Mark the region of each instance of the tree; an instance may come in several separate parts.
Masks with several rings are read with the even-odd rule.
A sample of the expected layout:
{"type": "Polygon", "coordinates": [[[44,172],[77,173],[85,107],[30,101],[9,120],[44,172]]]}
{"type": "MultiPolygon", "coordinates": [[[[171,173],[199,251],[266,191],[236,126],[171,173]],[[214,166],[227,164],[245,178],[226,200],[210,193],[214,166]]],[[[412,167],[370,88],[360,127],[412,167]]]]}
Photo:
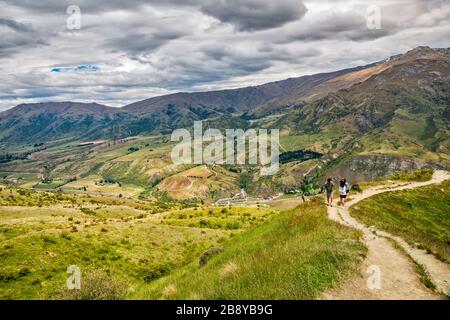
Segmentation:
{"type": "Polygon", "coordinates": [[[245,190],[248,191],[251,187],[253,179],[252,178],[252,174],[245,172],[246,173],[242,173],[239,178],[239,182],[240,188],[245,190]]]}
{"type": "Polygon", "coordinates": [[[309,196],[314,195],[318,193],[318,190],[315,185],[313,177],[311,177],[305,176],[302,181],[300,187],[300,189],[303,195],[309,196]]]}

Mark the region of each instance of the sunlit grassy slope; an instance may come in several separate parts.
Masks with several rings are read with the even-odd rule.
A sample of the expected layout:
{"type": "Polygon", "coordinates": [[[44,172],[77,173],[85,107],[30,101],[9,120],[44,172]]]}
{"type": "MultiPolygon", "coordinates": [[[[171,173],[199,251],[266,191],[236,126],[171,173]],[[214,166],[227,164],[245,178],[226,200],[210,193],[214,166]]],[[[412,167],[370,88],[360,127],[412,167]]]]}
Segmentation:
{"type": "Polygon", "coordinates": [[[311,299],[318,298],[322,292],[350,275],[354,275],[365,252],[365,248],[359,241],[360,234],[356,231],[346,228],[327,219],[325,206],[319,201],[312,201],[293,210],[283,212],[264,223],[247,232],[238,235],[223,246],[223,251],[210,259],[204,266],[200,266],[198,260],[168,276],[146,286],[138,295],[143,298],[186,299],[311,299]]]}
{"type": "Polygon", "coordinates": [[[301,299],[318,298],[323,291],[356,271],[365,250],[359,239],[359,233],[328,221],[324,205],[315,200],[290,211],[279,212],[273,208],[207,207],[183,208],[182,204],[158,202],[144,202],[131,199],[30,191],[0,186],[0,299],[81,298],[89,299],[112,298],[148,299],[153,298],[209,298],[213,299],[254,298],[301,299]],[[66,291],[67,269],[71,264],[81,268],[83,288],[81,292],[66,291]],[[205,263],[199,267],[199,260],[205,263]]]}
{"type": "MultiPolygon", "coordinates": [[[[0,299],[28,299],[73,297],[64,292],[67,276],[66,270],[71,265],[77,265],[81,270],[85,285],[89,287],[89,281],[97,281],[94,287],[100,292],[105,291],[106,297],[136,298],[135,292],[147,284],[193,261],[210,247],[220,246],[231,237],[260,223],[276,213],[276,210],[260,208],[249,209],[241,208],[192,208],[186,209],[180,204],[157,202],[143,202],[130,199],[82,195],[73,195],[23,190],[0,186],[0,299]],[[108,292],[108,284],[122,283],[120,292],[108,292]],[[100,271],[100,276],[92,275],[100,271]]],[[[92,293],[83,296],[92,298],[92,293]]]]}
{"type": "Polygon", "coordinates": [[[412,190],[398,191],[379,194],[363,201],[351,208],[351,214],[359,220],[368,225],[374,225],[381,230],[385,230],[401,237],[412,244],[417,244],[434,253],[443,260],[450,262],[450,181],[448,180],[441,184],[419,188],[412,190]]]}

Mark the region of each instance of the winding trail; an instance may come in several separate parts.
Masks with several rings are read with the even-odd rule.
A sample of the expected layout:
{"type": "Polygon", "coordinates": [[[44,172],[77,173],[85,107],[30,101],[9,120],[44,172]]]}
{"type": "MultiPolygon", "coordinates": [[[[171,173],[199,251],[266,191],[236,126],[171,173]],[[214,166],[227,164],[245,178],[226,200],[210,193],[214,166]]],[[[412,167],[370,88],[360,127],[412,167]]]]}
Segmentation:
{"type": "Polygon", "coordinates": [[[385,300],[396,299],[442,299],[443,297],[431,291],[421,283],[414,264],[411,259],[423,267],[427,275],[436,286],[437,292],[450,296],[450,266],[422,250],[411,246],[402,239],[386,232],[377,230],[373,227],[368,228],[350,216],[348,208],[362,200],[377,194],[390,191],[411,189],[441,182],[450,178],[450,174],[445,171],[436,171],[430,181],[386,185],[368,189],[359,194],[352,195],[352,200],[347,203],[347,207],[343,209],[334,206],[327,209],[329,218],[342,224],[362,231],[364,244],[369,248],[367,255],[361,266],[361,276],[357,276],[345,282],[340,286],[323,294],[323,299],[369,299],[374,300],[381,299],[385,300]],[[368,285],[374,278],[374,267],[380,271],[381,287],[369,289],[368,285]],[[409,255],[406,255],[393,245],[393,241],[409,255]]]}
{"type": "Polygon", "coordinates": [[[184,189],[187,190],[188,190],[192,188],[193,184],[193,182],[191,178],[188,178],[190,182],[190,184],[184,189]]]}

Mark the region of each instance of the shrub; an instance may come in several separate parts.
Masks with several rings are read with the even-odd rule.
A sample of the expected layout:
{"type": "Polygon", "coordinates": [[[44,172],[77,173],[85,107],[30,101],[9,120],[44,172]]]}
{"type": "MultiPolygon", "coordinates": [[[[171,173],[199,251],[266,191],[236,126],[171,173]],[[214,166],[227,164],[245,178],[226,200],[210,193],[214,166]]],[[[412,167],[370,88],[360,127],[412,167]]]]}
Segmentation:
{"type": "Polygon", "coordinates": [[[23,268],[19,271],[18,275],[19,277],[23,277],[27,275],[32,271],[28,270],[30,269],[26,267],[24,268],[23,268]]]}
{"type": "Polygon", "coordinates": [[[143,270],[142,273],[144,273],[143,281],[147,282],[147,283],[167,275],[169,274],[173,267],[170,265],[151,265],[143,270]]]}
{"type": "Polygon", "coordinates": [[[91,215],[96,215],[96,212],[88,208],[80,208],[80,211],[86,214],[91,215]]]}
{"type": "Polygon", "coordinates": [[[64,233],[61,233],[60,237],[67,240],[71,240],[71,238],[69,234],[66,232],[62,232],[64,233]]]}
{"type": "Polygon", "coordinates": [[[226,225],[226,229],[228,230],[239,229],[241,227],[239,222],[227,222],[226,225]]]}
{"type": "Polygon", "coordinates": [[[431,179],[434,172],[432,169],[422,169],[411,172],[405,171],[404,171],[396,173],[390,177],[391,180],[404,181],[419,181],[417,182],[427,181],[431,179]]]}
{"type": "Polygon", "coordinates": [[[71,300],[119,300],[124,298],[126,293],[126,286],[124,282],[120,281],[103,271],[94,270],[81,277],[81,290],[72,290],[64,289],[60,294],[60,298],[71,300]]]}
{"type": "Polygon", "coordinates": [[[54,239],[46,235],[42,236],[42,239],[45,244],[54,244],[57,242],[54,239]]]}
{"type": "Polygon", "coordinates": [[[138,147],[130,147],[129,149],[128,147],[128,152],[132,153],[140,150],[139,149],[138,147]]]}
{"type": "Polygon", "coordinates": [[[218,254],[222,252],[224,250],[221,248],[214,247],[209,249],[202,254],[199,259],[199,266],[201,267],[205,265],[211,258],[218,254]]]}

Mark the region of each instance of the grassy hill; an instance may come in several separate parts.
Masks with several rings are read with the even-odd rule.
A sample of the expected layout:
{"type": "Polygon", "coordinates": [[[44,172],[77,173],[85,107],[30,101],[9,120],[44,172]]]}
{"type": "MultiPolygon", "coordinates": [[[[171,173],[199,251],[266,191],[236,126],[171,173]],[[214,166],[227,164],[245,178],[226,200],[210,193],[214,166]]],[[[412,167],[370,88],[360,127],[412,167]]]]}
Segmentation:
{"type": "MultiPolygon", "coordinates": [[[[305,203],[293,198],[278,199],[270,206],[253,201],[253,205],[246,207],[212,207],[163,201],[142,201],[131,198],[103,195],[35,191],[1,185],[0,193],[0,298],[5,299],[297,299],[320,299],[322,293],[336,286],[359,272],[366,250],[361,241],[361,233],[328,219],[326,207],[321,198],[313,198],[305,203]],[[66,291],[67,268],[70,264],[82,268],[82,291],[66,291]]],[[[352,208],[352,215],[361,221],[400,236],[409,242],[427,249],[448,262],[448,198],[450,183],[446,182],[414,190],[383,193],[362,201],[352,208]]],[[[202,179],[210,179],[212,171],[205,167],[196,167],[182,172],[185,176],[202,179]]],[[[391,178],[399,180],[423,180],[430,176],[428,170],[413,174],[401,173],[391,178]]]]}
{"type": "Polygon", "coordinates": [[[155,298],[268,298],[303,299],[319,297],[322,291],[336,284],[357,270],[365,249],[359,241],[360,233],[327,220],[324,204],[314,201],[290,211],[280,212],[272,208],[204,207],[184,208],[180,205],[160,202],[146,202],[102,196],[76,195],[30,191],[1,186],[0,191],[0,260],[0,299],[54,299],[81,298],[85,299],[124,298],[142,299],[155,298]],[[66,291],[67,268],[76,264],[82,271],[82,291],[66,291]]]}
{"type": "Polygon", "coordinates": [[[351,214],[356,218],[367,225],[373,225],[380,229],[401,237],[411,244],[424,248],[428,251],[433,253],[444,261],[450,262],[450,205],[449,201],[450,189],[450,181],[446,181],[442,184],[419,188],[412,190],[399,191],[380,194],[362,201],[356,206],[351,209],[351,214]]]}
{"type": "Polygon", "coordinates": [[[317,299],[323,291],[330,288],[358,270],[359,263],[364,256],[366,250],[359,241],[360,234],[356,231],[348,229],[328,220],[325,207],[320,201],[313,201],[277,215],[260,225],[246,232],[240,234],[224,244],[222,251],[213,256],[202,266],[197,259],[185,267],[142,288],[140,295],[145,298],[157,299],[162,298],[171,299],[317,299]]]}
{"type": "Polygon", "coordinates": [[[0,186],[0,299],[70,298],[70,292],[64,292],[69,265],[77,265],[81,270],[87,288],[91,281],[96,283],[95,288],[109,297],[134,298],[141,287],[190,263],[211,247],[221,246],[231,238],[261,223],[277,213],[275,209],[264,209],[191,207],[187,208],[181,204],[162,202],[139,201],[114,197],[41,192],[24,190],[0,186]],[[107,286],[112,283],[112,288],[107,286]]]}

